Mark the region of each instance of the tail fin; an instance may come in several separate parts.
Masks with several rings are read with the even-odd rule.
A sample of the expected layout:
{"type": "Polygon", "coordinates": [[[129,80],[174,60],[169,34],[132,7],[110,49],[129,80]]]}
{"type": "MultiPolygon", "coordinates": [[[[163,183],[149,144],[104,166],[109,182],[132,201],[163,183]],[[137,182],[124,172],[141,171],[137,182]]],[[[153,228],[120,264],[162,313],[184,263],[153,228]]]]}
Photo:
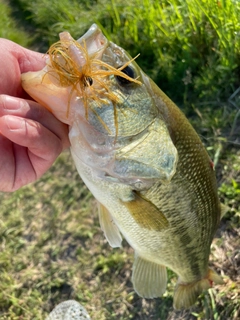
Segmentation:
{"type": "Polygon", "coordinates": [[[221,277],[222,276],[217,275],[215,272],[208,268],[208,272],[206,277],[196,282],[190,283],[188,284],[178,283],[175,289],[174,296],[174,301],[173,305],[175,309],[187,309],[193,305],[196,301],[198,297],[202,292],[203,291],[209,289],[214,281],[217,284],[222,284],[224,283],[221,277]]]}

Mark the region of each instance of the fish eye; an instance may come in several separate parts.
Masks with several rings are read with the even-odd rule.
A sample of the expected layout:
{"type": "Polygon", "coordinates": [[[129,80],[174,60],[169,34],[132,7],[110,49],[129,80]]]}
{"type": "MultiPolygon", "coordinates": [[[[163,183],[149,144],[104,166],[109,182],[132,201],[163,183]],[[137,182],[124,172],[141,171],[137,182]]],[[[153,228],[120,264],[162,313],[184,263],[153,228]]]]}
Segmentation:
{"type": "MultiPolygon", "coordinates": [[[[122,72],[128,76],[134,79],[135,74],[133,68],[128,65],[123,69],[120,71],[122,72]]],[[[131,81],[125,78],[120,76],[116,76],[116,78],[119,83],[119,84],[124,85],[128,85],[126,84],[133,83],[131,81]]]]}

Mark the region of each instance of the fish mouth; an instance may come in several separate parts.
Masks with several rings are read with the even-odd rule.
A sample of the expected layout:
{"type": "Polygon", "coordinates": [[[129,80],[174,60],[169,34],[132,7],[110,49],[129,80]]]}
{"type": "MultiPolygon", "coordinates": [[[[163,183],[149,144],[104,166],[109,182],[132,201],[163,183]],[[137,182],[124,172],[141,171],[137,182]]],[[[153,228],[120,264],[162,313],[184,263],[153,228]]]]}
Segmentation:
{"type": "Polygon", "coordinates": [[[109,43],[107,39],[103,34],[100,28],[94,23],[85,34],[77,40],[74,40],[68,32],[63,32],[59,34],[60,40],[51,46],[48,52],[48,57],[46,61],[46,65],[42,70],[35,72],[29,72],[22,74],[22,87],[31,97],[51,112],[61,121],[71,126],[74,119],[74,110],[84,109],[84,102],[81,94],[83,91],[78,89],[78,83],[83,83],[83,85],[90,85],[91,78],[87,76],[83,76],[88,64],[90,65],[92,57],[101,60],[102,55],[109,43]]]}
{"type": "Polygon", "coordinates": [[[98,26],[97,24],[93,24],[85,34],[77,40],[78,43],[83,46],[85,42],[88,52],[88,53],[90,56],[95,54],[98,52],[101,54],[105,49],[108,45],[108,43],[109,43],[107,39],[103,34],[101,30],[98,26]]]}

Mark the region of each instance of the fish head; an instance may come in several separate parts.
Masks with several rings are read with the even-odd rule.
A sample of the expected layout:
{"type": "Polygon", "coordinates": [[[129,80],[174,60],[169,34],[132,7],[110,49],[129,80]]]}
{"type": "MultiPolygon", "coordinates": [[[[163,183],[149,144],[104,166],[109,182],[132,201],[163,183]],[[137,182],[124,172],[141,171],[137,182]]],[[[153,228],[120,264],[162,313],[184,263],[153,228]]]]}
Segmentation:
{"type": "Polygon", "coordinates": [[[51,111],[60,121],[70,125],[70,140],[73,152],[78,159],[94,169],[106,179],[134,185],[135,189],[145,188],[158,179],[170,181],[175,172],[178,158],[176,149],[170,136],[168,128],[159,111],[151,86],[150,80],[125,50],[108,40],[95,23],[85,35],[76,41],[66,32],[60,33],[60,41],[50,47],[48,60],[45,68],[38,72],[31,72],[22,75],[22,86],[33,98],[51,111]]]}
{"type": "Polygon", "coordinates": [[[67,31],[59,34],[60,40],[54,44],[49,49],[46,61],[46,65],[43,69],[36,72],[29,72],[22,74],[22,86],[27,93],[38,102],[50,111],[62,122],[67,124],[71,124],[73,120],[75,107],[81,106],[82,92],[82,85],[87,82],[89,70],[89,62],[92,58],[92,56],[100,58],[103,50],[107,45],[108,41],[96,24],[93,24],[89,30],[81,37],[76,42],[67,31]]]}

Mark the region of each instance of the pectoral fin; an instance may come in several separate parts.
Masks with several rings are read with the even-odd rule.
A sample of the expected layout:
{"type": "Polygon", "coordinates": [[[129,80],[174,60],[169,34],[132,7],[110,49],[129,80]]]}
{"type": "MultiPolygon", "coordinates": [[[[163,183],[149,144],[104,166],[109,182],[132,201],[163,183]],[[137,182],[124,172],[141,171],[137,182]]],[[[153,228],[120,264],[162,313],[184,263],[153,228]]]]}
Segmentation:
{"type": "Polygon", "coordinates": [[[101,228],[103,231],[105,236],[111,247],[115,248],[117,247],[121,247],[122,238],[118,228],[114,222],[111,215],[107,209],[101,204],[99,202],[99,219],[101,228]]]}
{"type": "Polygon", "coordinates": [[[168,226],[168,221],[162,212],[158,210],[158,208],[151,202],[146,199],[143,198],[139,193],[135,192],[134,195],[135,196],[134,200],[128,202],[124,202],[124,204],[128,209],[135,221],[142,227],[147,229],[152,230],[160,231],[164,229],[168,226]]]}
{"type": "Polygon", "coordinates": [[[141,297],[148,298],[154,298],[162,296],[166,289],[167,283],[167,276],[166,267],[146,260],[142,258],[136,254],[135,259],[133,266],[132,282],[135,290],[141,297]]]}

